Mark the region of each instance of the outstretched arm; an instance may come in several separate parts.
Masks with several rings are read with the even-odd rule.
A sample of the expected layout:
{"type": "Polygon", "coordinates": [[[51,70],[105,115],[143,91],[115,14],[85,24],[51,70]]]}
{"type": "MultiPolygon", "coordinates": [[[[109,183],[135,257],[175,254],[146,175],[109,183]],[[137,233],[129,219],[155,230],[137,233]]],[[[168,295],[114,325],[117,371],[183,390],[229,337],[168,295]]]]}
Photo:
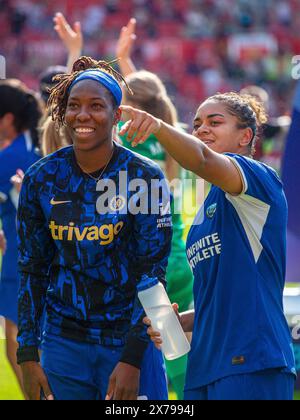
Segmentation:
{"type": "Polygon", "coordinates": [[[127,134],[127,139],[135,145],[145,142],[151,134],[155,134],[156,138],[170,155],[184,168],[193,172],[200,177],[231,194],[240,194],[243,190],[242,176],[236,166],[229,157],[215,152],[210,149],[199,139],[191,135],[182,132],[159,119],[145,112],[129,106],[122,106],[121,109],[129,118],[120,131],[121,136],[127,134]]]}

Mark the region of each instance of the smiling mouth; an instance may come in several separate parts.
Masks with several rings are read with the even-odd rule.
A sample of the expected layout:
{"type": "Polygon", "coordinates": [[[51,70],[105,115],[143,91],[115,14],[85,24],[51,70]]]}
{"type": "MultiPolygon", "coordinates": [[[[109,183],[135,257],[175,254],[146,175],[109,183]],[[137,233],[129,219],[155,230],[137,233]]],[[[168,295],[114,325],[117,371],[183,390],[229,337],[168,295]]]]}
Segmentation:
{"type": "Polygon", "coordinates": [[[96,131],[95,130],[94,128],[90,128],[78,127],[80,128],[75,128],[74,130],[76,134],[90,134],[96,131]]]}

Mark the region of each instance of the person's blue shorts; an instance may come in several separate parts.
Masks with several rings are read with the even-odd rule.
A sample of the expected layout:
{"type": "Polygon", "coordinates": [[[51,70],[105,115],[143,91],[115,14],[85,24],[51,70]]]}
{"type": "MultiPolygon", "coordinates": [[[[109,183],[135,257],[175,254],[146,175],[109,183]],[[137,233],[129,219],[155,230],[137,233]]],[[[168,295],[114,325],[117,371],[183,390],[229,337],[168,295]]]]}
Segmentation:
{"type": "MultiPolygon", "coordinates": [[[[105,399],[107,389],[110,375],[119,361],[122,351],[122,347],[106,347],[96,344],[83,343],[48,334],[43,337],[41,363],[49,382],[50,387],[55,399],[60,400],[96,400],[105,399]]],[[[141,399],[158,400],[168,400],[168,393],[166,375],[162,354],[150,343],[145,353],[141,370],[139,395],[141,399]]]]}
{"type": "Polygon", "coordinates": [[[292,374],[284,373],[280,370],[276,369],[270,369],[253,373],[230,376],[198,389],[189,390],[185,390],[185,400],[198,400],[202,401],[207,400],[293,400],[294,387],[295,383],[295,378],[292,374]]]}

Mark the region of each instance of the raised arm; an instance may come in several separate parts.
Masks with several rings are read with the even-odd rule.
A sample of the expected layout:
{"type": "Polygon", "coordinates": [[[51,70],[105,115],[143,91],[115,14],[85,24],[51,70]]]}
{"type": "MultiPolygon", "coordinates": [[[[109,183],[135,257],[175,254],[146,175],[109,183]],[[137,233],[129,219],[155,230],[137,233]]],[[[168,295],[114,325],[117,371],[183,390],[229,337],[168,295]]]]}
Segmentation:
{"type": "Polygon", "coordinates": [[[53,19],[55,24],[54,28],[57,33],[65,46],[68,52],[68,60],[67,64],[68,72],[70,73],[72,69],[74,63],[81,55],[82,50],[83,46],[83,38],[81,30],[81,25],[79,21],[75,22],[73,28],[71,27],[62,13],[56,13],[53,19]]]}
{"type": "Polygon", "coordinates": [[[122,75],[125,77],[132,73],[136,71],[136,67],[132,61],[131,56],[133,46],[136,39],[135,29],[136,27],[136,20],[133,18],[131,18],[127,25],[122,28],[119,37],[117,44],[116,51],[116,56],[119,60],[119,64],[122,75]]]}

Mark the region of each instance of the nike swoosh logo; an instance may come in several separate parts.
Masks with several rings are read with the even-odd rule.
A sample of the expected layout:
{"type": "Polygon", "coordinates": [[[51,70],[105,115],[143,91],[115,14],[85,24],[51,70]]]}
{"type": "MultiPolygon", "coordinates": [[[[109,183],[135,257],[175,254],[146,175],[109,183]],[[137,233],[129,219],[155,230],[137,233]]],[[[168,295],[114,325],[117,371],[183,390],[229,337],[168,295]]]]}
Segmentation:
{"type": "Polygon", "coordinates": [[[50,204],[54,206],[56,205],[70,203],[73,201],[56,201],[53,199],[51,199],[50,204]]]}

